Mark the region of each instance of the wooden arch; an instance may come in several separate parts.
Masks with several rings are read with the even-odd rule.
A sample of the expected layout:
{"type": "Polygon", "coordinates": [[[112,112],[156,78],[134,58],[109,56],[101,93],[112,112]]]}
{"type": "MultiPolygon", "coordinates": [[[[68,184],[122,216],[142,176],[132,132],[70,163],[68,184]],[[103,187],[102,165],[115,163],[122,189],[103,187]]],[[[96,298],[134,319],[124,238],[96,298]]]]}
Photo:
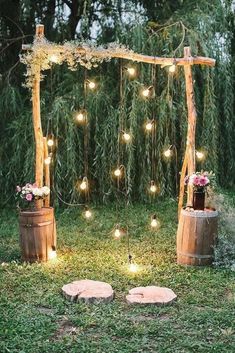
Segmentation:
{"type": "MultiPolygon", "coordinates": [[[[188,113],[188,125],[186,147],[182,168],[180,179],[180,184],[178,208],[179,213],[183,205],[184,189],[184,180],[186,173],[193,174],[196,168],[195,153],[195,144],[196,122],[197,114],[195,104],[193,83],[192,70],[192,65],[198,65],[215,66],[215,60],[207,57],[192,56],[190,47],[184,47],[184,57],[180,58],[173,58],[149,56],[127,51],[121,48],[112,52],[112,49],[94,50],[90,54],[97,58],[121,58],[133,61],[159,65],[172,65],[183,66],[184,70],[186,87],[186,97],[188,113]]],[[[48,167],[44,169],[44,157],[47,152],[45,146],[45,138],[43,137],[41,121],[40,106],[40,75],[41,71],[39,67],[33,81],[32,94],[33,116],[33,122],[36,150],[35,173],[35,181],[39,186],[43,186],[43,180],[45,177],[45,183],[49,184],[49,176],[48,167]]],[[[44,26],[40,24],[36,26],[36,37],[37,43],[44,39],[44,26]]],[[[55,47],[51,46],[50,50],[50,54],[54,54],[65,51],[65,46],[61,45],[55,47]]],[[[192,187],[188,186],[187,205],[192,205],[193,192],[192,187]]],[[[78,53],[86,53],[87,48],[79,46],[77,48],[78,53]]],[[[33,45],[23,45],[22,50],[32,50],[33,45]]],[[[38,201],[39,205],[41,201],[38,201]]]]}

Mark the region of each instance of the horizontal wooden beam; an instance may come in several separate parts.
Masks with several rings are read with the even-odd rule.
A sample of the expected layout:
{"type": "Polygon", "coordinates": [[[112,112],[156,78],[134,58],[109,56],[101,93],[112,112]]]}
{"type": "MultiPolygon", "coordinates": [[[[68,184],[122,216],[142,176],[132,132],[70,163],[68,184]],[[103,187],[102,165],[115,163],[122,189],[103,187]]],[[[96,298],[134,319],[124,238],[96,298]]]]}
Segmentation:
{"type": "MultiPolygon", "coordinates": [[[[215,66],[215,60],[207,57],[196,56],[185,58],[186,57],[180,58],[175,58],[161,57],[151,56],[140,54],[120,48],[112,50],[108,48],[106,49],[88,49],[83,47],[77,46],[77,52],[83,54],[89,53],[89,57],[91,55],[98,58],[120,58],[133,61],[159,65],[165,66],[169,66],[175,64],[180,66],[189,65],[194,65],[196,64],[210,66],[215,66]]],[[[49,55],[56,54],[62,54],[66,49],[66,45],[51,46],[47,44],[47,48],[46,49],[49,55]]],[[[33,45],[22,45],[22,50],[33,50],[33,45]]]]}

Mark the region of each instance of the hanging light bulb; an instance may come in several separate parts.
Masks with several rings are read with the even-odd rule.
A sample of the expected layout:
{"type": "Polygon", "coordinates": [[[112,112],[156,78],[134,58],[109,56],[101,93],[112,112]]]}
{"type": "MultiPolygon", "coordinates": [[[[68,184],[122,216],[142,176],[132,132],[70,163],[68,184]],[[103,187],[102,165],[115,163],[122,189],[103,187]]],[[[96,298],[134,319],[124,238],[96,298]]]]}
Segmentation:
{"type": "Polygon", "coordinates": [[[128,66],[127,71],[130,76],[134,76],[136,73],[136,69],[133,67],[129,67],[128,66]]]}
{"type": "Polygon", "coordinates": [[[87,208],[84,213],[84,217],[87,219],[90,219],[92,217],[92,213],[90,209],[87,208]]]}
{"type": "Polygon", "coordinates": [[[150,90],[149,89],[145,89],[142,91],[142,95],[147,98],[147,96],[148,98],[150,94],[150,90]]]}
{"type": "Polygon", "coordinates": [[[53,63],[58,63],[59,61],[59,59],[57,55],[53,54],[49,56],[49,61],[53,63]]]}
{"type": "Polygon", "coordinates": [[[88,182],[86,177],[84,177],[80,185],[80,189],[83,191],[87,190],[88,188],[88,182]]]}
{"type": "Polygon", "coordinates": [[[47,141],[47,145],[50,147],[52,147],[54,144],[54,142],[52,138],[49,138],[47,141]]]}
{"type": "Polygon", "coordinates": [[[114,237],[117,239],[119,239],[120,238],[122,234],[121,230],[119,226],[119,225],[118,223],[115,227],[114,233],[114,237]]]}
{"type": "Polygon", "coordinates": [[[92,90],[96,88],[96,83],[93,81],[87,80],[87,84],[90,89],[92,90]]]}
{"type": "Polygon", "coordinates": [[[172,64],[174,65],[169,66],[169,72],[171,73],[175,73],[176,69],[176,64],[172,64]]]}
{"type": "Polygon", "coordinates": [[[84,109],[80,110],[75,114],[75,119],[78,124],[85,124],[87,121],[87,111],[84,109]]]}
{"type": "Polygon", "coordinates": [[[147,132],[151,132],[153,129],[153,121],[147,121],[145,125],[145,128],[147,132]]]}
{"type": "Polygon", "coordinates": [[[150,184],[150,192],[152,193],[156,193],[157,191],[157,186],[156,186],[154,181],[152,180],[150,184]]]}
{"type": "Polygon", "coordinates": [[[124,142],[128,143],[129,142],[131,141],[131,135],[129,133],[125,132],[123,134],[123,138],[124,142]]]}
{"type": "Polygon", "coordinates": [[[149,87],[142,90],[142,93],[143,97],[147,98],[151,96],[153,96],[153,91],[154,87],[153,86],[149,86],[149,87]]]}
{"type": "Polygon", "coordinates": [[[196,156],[198,160],[203,160],[205,158],[205,154],[204,153],[200,151],[196,151],[196,156]]]}
{"type": "Polygon", "coordinates": [[[118,177],[121,176],[121,170],[119,168],[114,171],[114,175],[118,177]]]}
{"type": "Polygon", "coordinates": [[[121,166],[117,167],[117,169],[115,169],[113,173],[115,177],[119,178],[120,177],[122,176],[124,167],[123,165],[119,165],[121,166]]]}
{"type": "Polygon", "coordinates": [[[155,215],[153,215],[151,219],[151,223],[150,224],[152,228],[156,228],[155,229],[159,227],[159,221],[157,220],[157,216],[155,215]]]}
{"type": "Polygon", "coordinates": [[[170,158],[172,155],[172,151],[169,147],[168,149],[163,152],[163,153],[166,158],[170,158]]]}
{"type": "Polygon", "coordinates": [[[129,266],[129,271],[133,273],[137,273],[139,269],[137,264],[133,263],[130,263],[129,266]]]}
{"type": "Polygon", "coordinates": [[[51,156],[48,156],[48,157],[44,159],[45,166],[46,165],[50,165],[51,163],[51,156]]]}

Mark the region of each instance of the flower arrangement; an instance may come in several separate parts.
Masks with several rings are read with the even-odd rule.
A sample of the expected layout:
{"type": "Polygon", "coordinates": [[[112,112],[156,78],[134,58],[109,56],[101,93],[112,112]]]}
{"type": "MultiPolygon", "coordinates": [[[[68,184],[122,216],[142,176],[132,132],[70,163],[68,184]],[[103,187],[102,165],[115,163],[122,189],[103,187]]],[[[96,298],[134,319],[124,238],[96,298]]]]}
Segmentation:
{"type": "Polygon", "coordinates": [[[186,176],[185,179],[185,185],[192,185],[195,191],[200,191],[205,192],[207,188],[207,187],[211,186],[212,183],[214,179],[214,174],[211,172],[206,172],[201,171],[203,172],[197,172],[191,175],[186,176]]]}
{"type": "Polygon", "coordinates": [[[17,186],[16,189],[17,196],[18,196],[22,199],[28,202],[32,202],[36,200],[43,199],[44,199],[49,195],[50,191],[49,187],[45,186],[41,187],[38,187],[36,183],[32,184],[28,183],[23,187],[17,186]]]}

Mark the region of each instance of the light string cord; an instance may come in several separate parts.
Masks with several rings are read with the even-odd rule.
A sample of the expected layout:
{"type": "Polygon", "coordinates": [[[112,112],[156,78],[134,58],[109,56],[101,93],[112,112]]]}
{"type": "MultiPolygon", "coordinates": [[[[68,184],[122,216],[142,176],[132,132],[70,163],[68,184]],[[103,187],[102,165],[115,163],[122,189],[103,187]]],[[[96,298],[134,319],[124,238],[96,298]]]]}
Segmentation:
{"type": "MultiPolygon", "coordinates": [[[[87,110],[87,70],[85,67],[84,72],[84,106],[86,119],[84,127],[84,169],[85,177],[88,178],[88,165],[89,161],[88,158],[89,158],[88,154],[88,150],[89,136],[88,137],[89,131],[88,127],[87,110]]],[[[88,203],[90,198],[89,192],[89,188],[88,186],[84,193],[85,197],[85,202],[88,203]]]]}
{"type": "MultiPolygon", "coordinates": [[[[154,119],[155,112],[154,111],[154,106],[155,108],[154,102],[152,102],[151,117],[151,118],[153,122],[152,141],[152,147],[151,164],[152,180],[155,180],[156,174],[156,164],[155,166],[156,158],[156,123],[154,119]]],[[[156,88],[156,65],[152,65],[152,84],[154,88],[154,92],[156,88]]]]}

